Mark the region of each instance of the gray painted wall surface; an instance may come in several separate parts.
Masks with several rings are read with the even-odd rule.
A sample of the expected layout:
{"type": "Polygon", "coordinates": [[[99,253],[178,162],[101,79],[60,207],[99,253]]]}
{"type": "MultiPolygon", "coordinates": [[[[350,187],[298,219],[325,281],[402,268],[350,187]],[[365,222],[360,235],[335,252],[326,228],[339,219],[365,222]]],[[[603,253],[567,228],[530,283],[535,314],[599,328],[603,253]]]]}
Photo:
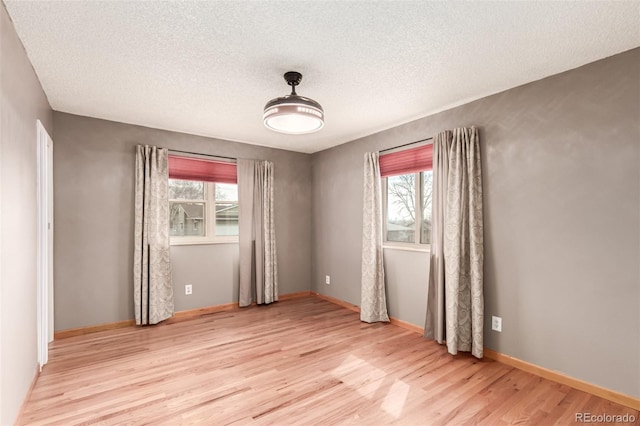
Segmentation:
{"type": "Polygon", "coordinates": [[[0,112],[0,219],[1,223],[0,256],[0,424],[5,425],[13,424],[37,368],[36,321],[36,269],[37,235],[36,174],[37,170],[36,153],[36,120],[40,119],[50,134],[52,130],[52,113],[45,95],[3,4],[0,4],[0,90],[1,95],[0,112]]]}
{"type": "Polygon", "coordinates": [[[392,316],[422,327],[425,320],[429,270],[429,252],[407,251],[395,249],[384,249],[384,257],[387,301],[388,309],[392,316]],[[410,291],[408,291],[406,283],[411,283],[410,291]]]}
{"type": "MultiPolygon", "coordinates": [[[[172,273],[173,283],[175,292],[174,298],[177,311],[225,304],[238,301],[239,293],[239,257],[238,244],[196,245],[172,246],[171,251],[172,273]],[[184,288],[188,283],[193,286],[193,295],[185,295],[184,288]]],[[[302,288],[287,292],[302,291],[309,288],[302,288]]],[[[279,264],[279,269],[285,266],[279,264]]]]}
{"type": "MultiPolygon", "coordinates": [[[[313,216],[312,290],[359,305],[363,152],[379,150],[431,136],[445,129],[475,125],[481,129],[485,204],[485,347],[633,396],[640,396],[640,77],[640,48],[580,68],[513,89],[312,155],[313,216]],[[503,317],[503,333],[490,331],[491,314],[503,317]],[[331,275],[331,286],[324,285],[324,275],[331,275]]],[[[423,326],[425,311],[427,256],[385,249],[390,315],[423,326]],[[401,302],[416,299],[412,305],[401,302]]]]}
{"type": "MultiPolygon", "coordinates": [[[[55,329],[59,330],[124,320],[133,318],[132,273],[133,241],[133,216],[135,144],[145,144],[215,155],[269,160],[274,162],[276,225],[280,294],[309,290],[310,257],[310,155],[136,126],[62,113],[54,112],[54,131],[55,263],[55,329]]],[[[237,301],[238,278],[234,266],[238,263],[237,244],[219,244],[202,246],[172,246],[173,276],[177,311],[237,301]],[[184,284],[194,284],[193,296],[184,296],[184,284]]]]}

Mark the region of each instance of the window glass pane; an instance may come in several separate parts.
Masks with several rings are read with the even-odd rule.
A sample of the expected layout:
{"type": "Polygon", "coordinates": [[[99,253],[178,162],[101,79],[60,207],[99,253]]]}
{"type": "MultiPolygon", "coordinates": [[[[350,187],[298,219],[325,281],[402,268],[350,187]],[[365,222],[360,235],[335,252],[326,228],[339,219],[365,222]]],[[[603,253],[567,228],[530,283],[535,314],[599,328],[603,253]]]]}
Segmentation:
{"type": "Polygon", "coordinates": [[[387,178],[387,218],[386,229],[387,233],[386,237],[387,241],[400,242],[415,242],[415,199],[416,189],[415,174],[407,174],[387,178]]]}
{"type": "Polygon", "coordinates": [[[205,200],[205,183],[200,181],[195,181],[175,179],[169,179],[169,199],[205,200]]]}
{"type": "Polygon", "coordinates": [[[423,244],[431,244],[431,226],[432,204],[432,179],[433,175],[432,171],[421,172],[422,184],[422,213],[421,236],[420,242],[423,244]]]}
{"type": "Polygon", "coordinates": [[[216,201],[238,201],[238,195],[237,184],[216,183],[215,186],[216,189],[215,194],[216,201]]]}
{"type": "Polygon", "coordinates": [[[215,183],[216,212],[216,223],[215,232],[216,236],[239,236],[238,219],[238,195],[237,184],[215,183]]]}
{"type": "Polygon", "coordinates": [[[170,202],[170,236],[205,236],[205,225],[204,221],[205,215],[205,207],[204,203],[190,203],[170,202]]]}
{"type": "Polygon", "coordinates": [[[215,230],[216,236],[239,236],[238,217],[238,202],[216,202],[216,223],[215,230]]]}

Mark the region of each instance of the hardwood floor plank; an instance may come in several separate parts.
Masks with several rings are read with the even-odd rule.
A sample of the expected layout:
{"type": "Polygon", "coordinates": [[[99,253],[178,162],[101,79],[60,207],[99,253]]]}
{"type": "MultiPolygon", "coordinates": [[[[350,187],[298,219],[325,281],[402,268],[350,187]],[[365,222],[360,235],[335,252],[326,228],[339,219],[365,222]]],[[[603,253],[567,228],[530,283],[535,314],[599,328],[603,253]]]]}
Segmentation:
{"type": "Polygon", "coordinates": [[[345,425],[566,424],[574,422],[576,412],[589,411],[594,414],[631,415],[640,417],[636,411],[493,361],[478,360],[468,355],[450,356],[444,347],[395,325],[361,323],[356,312],[312,296],[238,310],[223,311],[185,321],[140,328],[132,327],[67,338],[52,344],[49,363],[40,375],[22,414],[21,423],[31,425],[65,425],[88,424],[113,425],[168,425],[191,424],[222,425],[345,425]]]}

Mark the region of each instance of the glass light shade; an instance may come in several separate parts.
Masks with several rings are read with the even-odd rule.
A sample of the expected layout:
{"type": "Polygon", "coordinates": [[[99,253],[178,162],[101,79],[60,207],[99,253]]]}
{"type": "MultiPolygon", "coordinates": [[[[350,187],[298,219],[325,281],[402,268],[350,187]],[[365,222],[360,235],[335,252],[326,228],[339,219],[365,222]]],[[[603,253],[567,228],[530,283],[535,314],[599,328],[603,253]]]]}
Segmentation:
{"type": "Polygon", "coordinates": [[[274,99],[266,104],[263,117],[265,126],[270,129],[278,132],[290,134],[302,134],[315,132],[320,130],[324,124],[324,113],[322,107],[316,102],[311,99],[295,95],[290,95],[283,97],[274,99]]]}

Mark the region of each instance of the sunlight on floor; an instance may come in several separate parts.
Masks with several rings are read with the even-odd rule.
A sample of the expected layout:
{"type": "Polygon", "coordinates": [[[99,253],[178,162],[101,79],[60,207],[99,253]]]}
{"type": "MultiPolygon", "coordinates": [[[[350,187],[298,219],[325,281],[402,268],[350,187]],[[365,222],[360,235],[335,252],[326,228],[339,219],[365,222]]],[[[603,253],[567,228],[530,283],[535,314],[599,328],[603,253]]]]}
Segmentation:
{"type": "Polygon", "coordinates": [[[368,399],[372,398],[375,392],[383,382],[386,375],[386,373],[363,360],[352,355],[349,355],[342,364],[332,371],[333,376],[341,380],[346,384],[354,388],[360,394],[368,399]]]}
{"type": "MultiPolygon", "coordinates": [[[[349,355],[341,364],[331,372],[333,376],[354,389],[361,395],[367,399],[371,399],[385,381],[387,374],[382,370],[375,367],[369,363],[353,355],[349,355]]],[[[411,387],[404,382],[396,379],[389,388],[385,397],[382,403],[382,409],[395,418],[400,418],[411,387]]]]}
{"type": "Polygon", "coordinates": [[[404,381],[395,380],[388,392],[382,404],[382,409],[395,418],[399,418],[401,416],[410,388],[404,381]]]}

